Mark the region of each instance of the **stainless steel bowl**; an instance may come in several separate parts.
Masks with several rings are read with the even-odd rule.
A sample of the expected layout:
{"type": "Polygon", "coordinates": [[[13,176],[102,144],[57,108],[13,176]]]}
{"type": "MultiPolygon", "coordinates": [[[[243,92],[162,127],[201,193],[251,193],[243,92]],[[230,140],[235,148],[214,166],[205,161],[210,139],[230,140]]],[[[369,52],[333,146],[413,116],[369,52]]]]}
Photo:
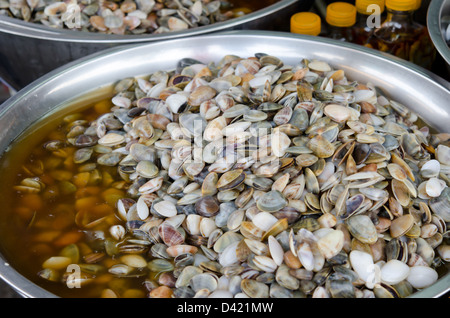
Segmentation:
{"type": "Polygon", "coordinates": [[[450,1],[446,0],[432,0],[428,8],[427,17],[427,28],[433,43],[437,50],[440,54],[447,64],[447,68],[450,72],[450,49],[446,42],[445,35],[445,30],[450,22],[450,1]],[[446,21],[444,21],[443,17],[447,17],[446,21]]]}
{"type": "Polygon", "coordinates": [[[312,6],[313,0],[280,0],[279,2],[241,17],[222,22],[187,30],[162,34],[134,35],[108,35],[96,33],[80,32],[66,29],[60,30],[0,15],[0,76],[17,90],[21,88],[50,71],[71,61],[117,45],[143,43],[158,41],[205,34],[215,32],[233,30],[260,30],[289,31],[290,16],[296,12],[308,10],[312,6]]]}
{"type": "MultiPolygon", "coordinates": [[[[314,58],[327,61],[335,67],[343,69],[349,78],[365,82],[370,82],[384,90],[387,95],[406,105],[416,112],[430,125],[442,132],[450,132],[450,106],[448,102],[450,98],[449,83],[410,63],[363,47],[319,37],[302,36],[278,32],[248,31],[233,32],[174,40],[141,45],[135,45],[107,50],[73,62],[46,75],[20,91],[4,103],[0,111],[0,153],[4,153],[12,142],[32,124],[50,112],[66,110],[69,103],[101,87],[108,86],[121,79],[127,77],[144,75],[162,69],[174,69],[178,60],[184,57],[189,57],[206,62],[213,61],[218,62],[226,53],[246,57],[262,52],[278,56],[287,64],[298,63],[301,58],[314,58]]],[[[54,295],[31,282],[10,266],[4,256],[0,255],[0,276],[21,294],[27,297],[53,297],[54,295]]],[[[413,295],[413,297],[439,297],[450,289],[450,274],[446,273],[436,284],[413,295]]]]}

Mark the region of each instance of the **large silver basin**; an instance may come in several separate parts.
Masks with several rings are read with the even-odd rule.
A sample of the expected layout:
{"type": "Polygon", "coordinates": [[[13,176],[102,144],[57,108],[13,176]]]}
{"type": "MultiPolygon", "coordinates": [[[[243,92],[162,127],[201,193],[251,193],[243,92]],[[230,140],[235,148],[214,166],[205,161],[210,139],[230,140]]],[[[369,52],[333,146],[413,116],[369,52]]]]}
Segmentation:
{"type": "Polygon", "coordinates": [[[81,32],[66,29],[58,30],[41,25],[3,16],[0,16],[0,76],[14,88],[18,90],[48,72],[71,61],[117,45],[143,43],[158,41],[205,34],[215,32],[233,30],[260,30],[289,31],[290,16],[297,12],[307,10],[312,6],[313,0],[280,0],[279,2],[241,17],[222,22],[187,30],[162,34],[134,35],[108,35],[95,33],[81,32]]]}
{"type": "MultiPolygon", "coordinates": [[[[234,54],[244,57],[252,56],[256,53],[263,52],[278,56],[287,64],[298,63],[301,58],[314,58],[327,61],[337,68],[342,68],[349,78],[365,82],[371,82],[382,89],[390,97],[408,106],[436,129],[443,132],[450,132],[450,96],[449,83],[410,63],[363,47],[318,37],[300,36],[287,33],[255,31],[233,32],[174,40],[141,45],[134,45],[103,51],[71,63],[44,76],[23,89],[4,103],[0,110],[0,153],[3,153],[14,140],[31,125],[50,112],[67,109],[68,103],[100,87],[106,86],[126,77],[144,75],[162,69],[174,69],[178,60],[184,57],[189,57],[204,61],[219,61],[225,54],[234,54]]],[[[52,297],[55,296],[31,282],[11,267],[6,259],[0,254],[0,276],[21,294],[27,297],[52,297]]],[[[447,273],[434,285],[417,293],[412,297],[439,297],[450,289],[450,274],[447,273]]]]}
{"type": "Polygon", "coordinates": [[[450,1],[446,0],[432,0],[428,8],[427,17],[427,28],[433,43],[439,53],[445,61],[447,65],[447,69],[450,70],[450,49],[446,42],[445,35],[446,28],[450,21],[450,1]]]}

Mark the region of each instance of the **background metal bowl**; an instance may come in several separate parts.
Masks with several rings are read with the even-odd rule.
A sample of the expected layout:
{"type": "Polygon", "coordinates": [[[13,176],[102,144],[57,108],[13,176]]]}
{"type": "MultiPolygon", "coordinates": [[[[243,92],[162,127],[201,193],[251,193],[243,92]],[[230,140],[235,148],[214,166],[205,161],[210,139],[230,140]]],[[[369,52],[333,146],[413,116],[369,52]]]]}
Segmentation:
{"type": "Polygon", "coordinates": [[[427,17],[427,28],[433,43],[440,54],[447,64],[447,68],[450,72],[450,49],[446,42],[445,35],[445,30],[448,25],[450,21],[450,1],[446,0],[432,0],[428,8],[427,17]],[[448,17],[446,23],[443,18],[446,16],[448,17]]]}
{"type": "MultiPolygon", "coordinates": [[[[244,57],[252,56],[256,53],[262,52],[275,55],[283,60],[285,64],[296,64],[303,58],[326,60],[336,68],[342,68],[348,77],[365,83],[370,82],[379,87],[390,97],[408,106],[422,117],[426,122],[442,132],[450,132],[450,105],[448,101],[450,97],[449,83],[410,63],[363,47],[319,37],[302,36],[279,32],[241,31],[179,39],[142,45],[134,45],[103,51],[71,63],[44,76],[19,92],[4,103],[0,112],[0,153],[4,153],[12,142],[31,125],[50,112],[66,110],[70,102],[79,98],[100,87],[104,87],[126,77],[144,75],[162,69],[174,69],[178,60],[185,57],[189,57],[206,62],[213,61],[218,62],[225,54],[234,54],[244,57]]],[[[8,264],[8,260],[0,254],[0,276],[21,294],[27,297],[53,297],[54,295],[31,282],[8,264]]],[[[417,293],[412,297],[438,297],[450,289],[450,274],[446,274],[434,285],[417,293]]],[[[5,222],[4,217],[0,214],[0,222],[5,222]]]]}
{"type": "Polygon", "coordinates": [[[97,33],[80,32],[66,29],[60,30],[0,15],[0,76],[15,89],[19,89],[48,72],[71,61],[108,48],[118,45],[159,41],[229,30],[260,30],[289,31],[290,16],[296,12],[308,10],[312,6],[313,0],[280,0],[279,2],[241,17],[209,25],[186,30],[161,34],[133,35],[108,35],[97,33]]]}

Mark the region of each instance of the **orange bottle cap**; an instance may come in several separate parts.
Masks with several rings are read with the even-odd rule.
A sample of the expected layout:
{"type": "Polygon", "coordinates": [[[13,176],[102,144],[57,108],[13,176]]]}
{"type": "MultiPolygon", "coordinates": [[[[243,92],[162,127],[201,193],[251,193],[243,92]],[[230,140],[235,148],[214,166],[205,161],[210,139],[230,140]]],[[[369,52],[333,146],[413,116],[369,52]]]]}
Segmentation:
{"type": "Polygon", "coordinates": [[[385,4],[388,9],[398,11],[411,11],[416,9],[417,7],[417,0],[386,0],[385,4]]]}
{"type": "Polygon", "coordinates": [[[382,13],[384,11],[385,7],[385,0],[356,0],[355,5],[358,13],[366,15],[373,13],[369,10],[368,12],[367,9],[370,4],[371,5],[378,5],[378,6],[380,9],[380,13],[382,13]]]}
{"type": "Polygon", "coordinates": [[[291,17],[290,30],[293,33],[311,35],[316,36],[320,34],[321,30],[321,20],[320,16],[312,12],[300,12],[295,14],[291,17]]]}
{"type": "Polygon", "coordinates": [[[421,2],[423,1],[419,0],[416,0],[416,7],[412,10],[418,10],[421,6],[421,2]]]}
{"type": "Polygon", "coordinates": [[[356,23],[356,8],[354,5],[344,2],[335,2],[327,5],[326,16],[326,20],[329,25],[340,27],[350,27],[356,23]]]}

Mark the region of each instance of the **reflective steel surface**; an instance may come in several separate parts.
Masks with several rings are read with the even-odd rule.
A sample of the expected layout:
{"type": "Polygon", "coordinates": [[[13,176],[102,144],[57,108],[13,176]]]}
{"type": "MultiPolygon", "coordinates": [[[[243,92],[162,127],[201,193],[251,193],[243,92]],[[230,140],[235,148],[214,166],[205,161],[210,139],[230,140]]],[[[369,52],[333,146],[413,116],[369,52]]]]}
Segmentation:
{"type": "MultiPolygon", "coordinates": [[[[323,38],[295,35],[287,33],[257,31],[233,32],[178,39],[162,42],[113,48],[73,62],[42,77],[17,93],[2,105],[0,111],[0,153],[4,152],[10,143],[30,125],[49,112],[61,109],[69,102],[92,91],[97,87],[109,85],[125,77],[144,75],[159,70],[175,69],[178,59],[188,57],[207,62],[212,61],[218,62],[224,55],[231,54],[246,57],[262,52],[275,55],[283,60],[285,64],[298,63],[302,58],[326,60],[336,68],[342,68],[349,78],[364,82],[370,82],[382,89],[386,95],[406,105],[421,116],[426,123],[443,132],[450,132],[450,87],[448,82],[406,61],[364,47],[323,38]]],[[[52,297],[53,295],[32,283],[9,266],[4,258],[0,255],[0,276],[23,295],[27,297],[52,297]]],[[[417,293],[412,297],[438,297],[450,289],[450,274],[446,274],[434,285],[417,293]]]]}
{"type": "MultiPolygon", "coordinates": [[[[446,0],[432,0],[428,8],[427,17],[427,27],[431,38],[435,46],[439,53],[443,58],[446,62],[449,67],[450,65],[450,49],[446,42],[445,37],[445,29],[450,21],[450,1],[446,0]],[[444,24],[443,17],[447,16],[447,22],[444,24]]],[[[450,67],[447,68],[450,70],[450,67]]]]}

